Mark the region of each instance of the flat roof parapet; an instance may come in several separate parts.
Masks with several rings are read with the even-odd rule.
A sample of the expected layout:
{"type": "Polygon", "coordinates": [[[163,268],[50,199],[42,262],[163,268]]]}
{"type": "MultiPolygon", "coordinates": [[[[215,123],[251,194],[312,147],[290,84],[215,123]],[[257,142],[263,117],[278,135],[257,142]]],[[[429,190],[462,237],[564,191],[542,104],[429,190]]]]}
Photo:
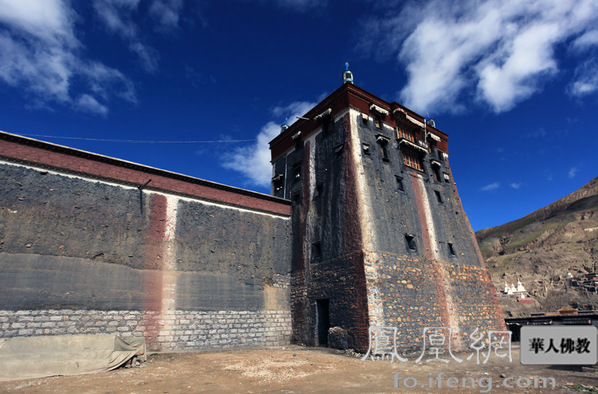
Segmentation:
{"type": "Polygon", "coordinates": [[[250,209],[283,216],[291,216],[291,202],[287,200],[261,193],[225,185],[178,173],[64,146],[5,132],[0,130],[0,158],[10,162],[33,165],[44,168],[72,173],[131,186],[139,187],[145,184],[144,189],[175,194],[188,197],[201,199],[232,206],[250,209]]]}

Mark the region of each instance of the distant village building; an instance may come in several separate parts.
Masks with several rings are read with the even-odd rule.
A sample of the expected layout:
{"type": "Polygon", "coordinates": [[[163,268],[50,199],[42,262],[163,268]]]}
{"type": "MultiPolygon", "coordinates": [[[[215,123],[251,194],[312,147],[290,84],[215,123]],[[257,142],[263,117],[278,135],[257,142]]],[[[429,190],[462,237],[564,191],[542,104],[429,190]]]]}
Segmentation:
{"type": "Polygon", "coordinates": [[[574,277],[571,273],[567,273],[566,280],[569,286],[574,287],[581,288],[589,292],[598,292],[598,274],[594,273],[589,273],[576,277],[574,277]]]}

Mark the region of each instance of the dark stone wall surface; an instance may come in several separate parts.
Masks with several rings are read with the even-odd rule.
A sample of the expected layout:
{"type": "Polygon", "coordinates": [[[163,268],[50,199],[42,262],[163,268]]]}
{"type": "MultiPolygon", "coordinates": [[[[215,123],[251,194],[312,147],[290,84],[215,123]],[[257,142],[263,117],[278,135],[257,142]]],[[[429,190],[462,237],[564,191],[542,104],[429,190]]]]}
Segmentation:
{"type": "Polygon", "coordinates": [[[87,310],[141,310],[145,300],[144,290],[150,277],[148,270],[138,270],[122,265],[74,257],[43,255],[28,253],[0,253],[0,310],[23,310],[70,309],[87,310]]]}
{"type": "Polygon", "coordinates": [[[0,309],[14,310],[29,309],[161,310],[164,304],[164,286],[176,284],[175,307],[182,310],[288,310],[288,276],[290,272],[290,220],[280,216],[209,204],[177,197],[176,231],[171,242],[165,239],[167,198],[160,194],[46,171],[12,164],[0,164],[0,309]],[[172,244],[174,259],[171,265],[165,263],[165,252],[168,241],[172,244]],[[162,272],[173,272],[167,284],[162,272]]]}
{"type": "Polygon", "coordinates": [[[361,228],[357,210],[358,200],[355,172],[357,171],[351,152],[349,114],[338,117],[329,123],[329,129],[314,133],[314,137],[279,159],[274,163],[275,173],[288,173],[285,188],[286,197],[293,201],[293,257],[291,281],[291,302],[294,340],[307,345],[318,345],[318,323],[317,308],[318,301],[327,303],[330,327],[337,326],[348,329],[349,346],[363,351],[367,350],[368,311],[362,248],[361,228]],[[300,177],[295,177],[298,166],[302,169],[300,177]],[[309,151],[313,150],[313,162],[309,151]],[[310,160],[314,167],[310,171],[310,160]]]}
{"type": "Polygon", "coordinates": [[[7,254],[18,253],[84,258],[99,262],[122,265],[139,269],[147,268],[143,253],[149,241],[147,236],[150,222],[149,201],[138,190],[49,173],[45,171],[12,165],[0,165],[0,251],[7,254]]]}
{"type": "Polygon", "coordinates": [[[424,213],[419,211],[416,200],[419,196],[414,189],[414,177],[422,177],[426,195],[422,196],[428,199],[434,225],[437,245],[430,245],[438,250],[441,259],[468,266],[481,266],[476,247],[470,236],[469,225],[456,190],[447,160],[438,160],[438,153],[429,153],[422,158],[423,171],[416,171],[403,164],[402,152],[398,145],[394,131],[388,128],[377,128],[371,120],[365,123],[358,119],[358,130],[363,143],[368,144],[370,153],[362,156],[374,217],[371,224],[375,226],[379,251],[401,254],[423,258],[425,254],[423,241],[424,233],[420,218],[424,213]],[[408,250],[405,240],[405,232],[416,235],[417,252],[408,250]],[[378,136],[385,136],[388,140],[388,161],[382,158],[378,136]],[[440,164],[441,179],[436,181],[431,164],[433,160],[440,164]],[[404,191],[398,190],[397,177],[401,179],[404,191]],[[450,255],[448,243],[453,245],[455,256],[450,255]],[[448,182],[443,177],[444,173],[450,174],[448,182]],[[442,202],[437,201],[437,191],[442,202]]]}
{"type": "Polygon", "coordinates": [[[363,270],[363,255],[360,251],[348,255],[312,264],[309,268],[309,280],[302,284],[292,286],[291,295],[295,301],[294,308],[300,308],[300,319],[294,319],[295,340],[307,345],[318,345],[317,327],[318,323],[317,300],[328,300],[329,306],[329,327],[346,327],[348,335],[348,347],[365,352],[367,348],[368,310],[364,271],[363,270]],[[307,298],[303,293],[307,293],[307,298]]]}
{"type": "Polygon", "coordinates": [[[223,209],[222,207],[190,201],[180,201],[178,205],[177,224],[177,270],[209,272],[227,275],[236,275],[248,281],[261,283],[264,278],[270,278],[275,274],[288,274],[290,265],[290,221],[277,217],[234,209],[223,209]]]}
{"type": "MultiPolygon", "coordinates": [[[[175,242],[177,271],[185,272],[178,281],[185,288],[178,300],[177,309],[196,309],[259,310],[265,307],[264,300],[264,287],[278,286],[280,278],[287,278],[290,273],[291,255],[291,235],[290,220],[236,209],[223,209],[222,207],[190,201],[180,201],[178,205],[177,232],[175,242]]],[[[285,304],[284,309],[288,309],[288,295],[280,303],[285,304]]]]}
{"type": "Polygon", "coordinates": [[[424,327],[440,326],[458,329],[455,339],[463,343],[477,327],[483,332],[504,329],[495,291],[471,233],[471,228],[460,201],[447,158],[439,156],[437,152],[420,155],[424,171],[417,171],[403,164],[402,151],[392,130],[388,128],[377,128],[372,121],[363,122],[358,118],[358,129],[361,140],[370,146],[370,154],[363,154],[363,169],[367,179],[373,217],[371,224],[375,229],[377,250],[366,252],[366,263],[374,266],[379,278],[375,283],[368,283],[369,291],[380,292],[384,323],[399,329],[399,345],[403,350],[413,351],[421,348],[424,327]],[[379,136],[387,138],[387,160],[383,160],[379,136]],[[405,239],[407,233],[415,236],[416,250],[410,250],[405,239]],[[440,179],[435,178],[432,162],[439,167],[440,179]],[[399,190],[397,178],[401,179],[403,190],[399,190]],[[425,212],[426,199],[429,206],[429,213],[425,212]]]}

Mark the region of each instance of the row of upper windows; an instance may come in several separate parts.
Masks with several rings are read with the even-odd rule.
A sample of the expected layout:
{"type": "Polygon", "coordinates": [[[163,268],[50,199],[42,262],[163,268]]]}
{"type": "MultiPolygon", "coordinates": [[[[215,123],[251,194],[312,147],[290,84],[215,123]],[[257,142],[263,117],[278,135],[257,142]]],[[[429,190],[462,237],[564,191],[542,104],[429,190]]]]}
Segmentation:
{"type": "MultiPolygon", "coordinates": [[[[425,143],[421,144],[421,138],[417,138],[417,132],[406,128],[395,126],[394,129],[397,140],[405,140],[417,145],[427,146],[429,154],[435,151],[437,156],[440,161],[444,161],[444,157],[441,151],[435,148],[435,143],[429,144],[425,143]]],[[[383,124],[382,118],[378,117],[374,117],[374,123],[375,127],[379,129],[383,129],[384,122],[383,124]]],[[[366,125],[370,117],[365,114],[362,114],[362,120],[366,125]]]]}
{"type": "MultiPolygon", "coordinates": [[[[422,159],[418,154],[412,153],[407,149],[401,149],[401,152],[404,165],[419,171],[425,172],[422,159]]],[[[382,137],[378,137],[378,143],[382,160],[389,163],[388,139],[382,137]]],[[[450,176],[446,173],[441,173],[441,168],[440,163],[436,162],[432,166],[432,171],[435,178],[438,182],[441,182],[443,178],[445,182],[450,182],[450,176]]],[[[363,144],[363,150],[366,155],[370,154],[369,144],[363,144]]],[[[437,155],[440,159],[443,154],[437,150],[437,155]]],[[[443,159],[439,160],[443,162],[443,159]]]]}
{"type": "MultiPolygon", "coordinates": [[[[403,236],[405,237],[405,242],[406,248],[408,252],[417,252],[418,245],[417,244],[416,236],[412,234],[407,233],[403,236]]],[[[456,251],[454,246],[453,243],[448,242],[450,243],[446,243],[447,247],[446,248],[447,254],[451,257],[457,257],[456,251]]]]}
{"type": "MultiPolygon", "coordinates": [[[[404,234],[405,244],[405,248],[408,253],[417,253],[418,248],[418,244],[415,235],[408,233],[404,234]]],[[[311,262],[314,263],[320,262],[322,258],[322,248],[321,241],[317,241],[312,243],[311,257],[311,262]]],[[[446,253],[449,257],[456,258],[457,256],[456,250],[453,243],[448,242],[445,249],[446,253]]]]}
{"type": "MultiPolygon", "coordinates": [[[[414,131],[399,127],[394,127],[395,132],[398,139],[405,139],[411,142],[416,142],[416,134],[414,131]]],[[[374,126],[379,129],[384,129],[384,123],[381,117],[374,116],[374,126]]],[[[367,124],[369,120],[369,116],[362,113],[362,120],[364,124],[367,124]]]]}
{"type": "MultiPolygon", "coordinates": [[[[418,171],[425,172],[422,159],[417,154],[412,154],[407,150],[402,149],[401,152],[404,165],[418,171]]],[[[449,174],[445,172],[441,172],[441,167],[436,161],[431,165],[432,173],[436,181],[441,182],[443,180],[448,183],[451,180],[449,174]]],[[[292,165],[291,174],[293,182],[299,181],[301,179],[302,171],[302,161],[301,161],[292,165]]],[[[388,162],[389,160],[388,149],[387,151],[388,140],[384,139],[379,139],[379,143],[382,160],[388,162]]],[[[274,187],[274,191],[278,192],[283,189],[284,175],[280,174],[271,179],[274,187]]],[[[342,144],[334,148],[335,154],[337,156],[341,156],[343,151],[343,146],[342,144]]],[[[370,154],[369,144],[363,144],[363,150],[366,155],[370,154]]]]}

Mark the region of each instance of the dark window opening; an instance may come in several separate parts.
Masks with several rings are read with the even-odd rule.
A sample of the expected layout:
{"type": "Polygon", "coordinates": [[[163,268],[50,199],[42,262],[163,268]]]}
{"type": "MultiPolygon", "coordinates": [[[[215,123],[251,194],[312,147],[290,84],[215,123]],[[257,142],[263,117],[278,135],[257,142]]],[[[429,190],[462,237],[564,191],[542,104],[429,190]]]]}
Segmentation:
{"type": "Polygon", "coordinates": [[[417,251],[417,246],[416,242],[415,235],[411,234],[405,234],[405,238],[406,244],[408,251],[413,252],[417,251]]]}
{"type": "Polygon", "coordinates": [[[405,191],[404,187],[403,178],[399,176],[395,176],[397,187],[399,191],[403,192],[405,191]]]}
{"type": "Polygon", "coordinates": [[[379,136],[378,135],[377,140],[377,141],[380,147],[381,156],[383,161],[387,162],[389,161],[388,144],[389,140],[383,137],[379,136]]]}
{"type": "Polygon", "coordinates": [[[316,323],[318,344],[320,346],[328,346],[328,331],[330,327],[329,299],[316,300],[317,319],[316,323]]]}
{"type": "Polygon", "coordinates": [[[370,152],[369,145],[364,143],[363,146],[363,151],[365,155],[370,155],[370,152]]]}
{"type": "Polygon", "coordinates": [[[331,119],[328,115],[328,117],[325,117],[322,122],[322,129],[323,133],[327,133],[331,131],[332,127],[331,128],[332,123],[331,119]]]}
{"type": "Polygon", "coordinates": [[[444,162],[444,156],[442,152],[443,151],[441,151],[437,149],[436,151],[438,159],[440,162],[444,162]]]}
{"type": "Polygon", "coordinates": [[[293,166],[293,180],[296,181],[300,180],[301,177],[302,163],[299,163],[293,166]]]}
{"type": "Polygon", "coordinates": [[[443,173],[444,178],[445,182],[450,183],[450,178],[449,174],[445,173],[443,173]]]}
{"type": "Polygon", "coordinates": [[[336,157],[340,157],[342,155],[344,148],[344,144],[339,144],[341,145],[337,145],[334,149],[334,152],[336,157]]]}
{"type": "Polygon", "coordinates": [[[314,195],[313,199],[316,200],[320,198],[322,194],[323,190],[323,184],[324,183],[320,182],[318,183],[317,183],[315,188],[314,195]]]}
{"type": "Polygon", "coordinates": [[[301,138],[301,133],[300,131],[293,135],[292,138],[295,144],[295,150],[299,150],[300,149],[303,147],[303,142],[301,138]]]}
{"type": "Polygon", "coordinates": [[[282,174],[280,174],[272,178],[272,182],[273,188],[275,192],[278,192],[282,190],[284,186],[284,175],[282,174]]]}
{"type": "Polygon", "coordinates": [[[379,129],[383,128],[382,127],[382,120],[380,118],[376,117],[377,118],[374,118],[375,127],[379,129]]]}
{"type": "Polygon", "coordinates": [[[440,167],[437,165],[432,165],[432,168],[435,180],[439,182],[441,182],[441,176],[440,167]]]}
{"type": "Polygon", "coordinates": [[[434,192],[438,203],[443,203],[443,201],[442,196],[440,192],[435,190],[434,192]]]}
{"type": "Polygon", "coordinates": [[[321,260],[322,254],[321,246],[321,242],[317,241],[319,242],[316,242],[312,243],[312,250],[311,261],[314,262],[318,262],[321,260]]]}
{"type": "Polygon", "coordinates": [[[447,246],[448,244],[449,255],[452,256],[456,256],[456,253],[454,247],[452,243],[448,243],[447,246]]]}
{"type": "Polygon", "coordinates": [[[387,145],[386,143],[381,143],[383,144],[380,144],[382,159],[382,160],[387,162],[389,161],[387,145]]]}
{"type": "Polygon", "coordinates": [[[292,201],[296,204],[301,204],[302,202],[302,192],[300,191],[296,192],[295,192],[292,197],[292,201]]]}

